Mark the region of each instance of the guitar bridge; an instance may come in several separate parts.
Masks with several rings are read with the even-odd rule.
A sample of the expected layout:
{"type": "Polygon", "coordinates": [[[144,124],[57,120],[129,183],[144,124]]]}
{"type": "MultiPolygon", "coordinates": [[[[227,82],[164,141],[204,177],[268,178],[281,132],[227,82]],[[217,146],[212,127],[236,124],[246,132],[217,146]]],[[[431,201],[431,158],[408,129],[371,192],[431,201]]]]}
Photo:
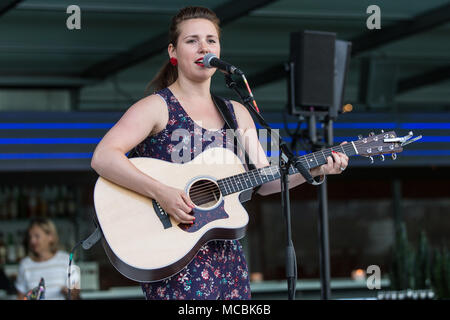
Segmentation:
{"type": "Polygon", "coordinates": [[[157,201],[153,199],[152,201],[153,207],[155,211],[156,214],[160,220],[165,230],[173,226],[172,225],[169,216],[160,205],[157,201]]]}

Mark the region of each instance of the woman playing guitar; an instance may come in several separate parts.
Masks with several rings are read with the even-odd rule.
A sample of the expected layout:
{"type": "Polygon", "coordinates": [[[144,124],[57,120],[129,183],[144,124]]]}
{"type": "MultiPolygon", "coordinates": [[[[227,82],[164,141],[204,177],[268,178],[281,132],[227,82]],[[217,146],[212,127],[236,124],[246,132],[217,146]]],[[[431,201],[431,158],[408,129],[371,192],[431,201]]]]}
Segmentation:
{"type": "MultiPolygon", "coordinates": [[[[179,151],[172,140],[172,133],[178,129],[185,129],[193,135],[203,135],[208,131],[224,136],[226,131],[223,119],[213,102],[210,91],[211,79],[216,69],[203,67],[202,62],[205,54],[212,53],[220,57],[220,36],[219,19],[211,10],[201,7],[188,7],[182,9],[173,17],[169,32],[168,60],[151,84],[156,92],[133,104],[103,138],[96,148],[92,160],[92,167],[101,177],[142,195],[156,200],[165,211],[178,223],[193,224],[195,219],[191,213],[195,205],[184,190],[171,187],[137,169],[127,157],[127,153],[134,150],[139,157],[149,157],[174,162],[174,153],[179,151]]],[[[251,295],[247,267],[241,246],[237,240],[214,240],[203,245],[194,258],[184,269],[169,278],[155,282],[141,283],[146,299],[250,299],[251,295]]],[[[259,168],[268,166],[269,162],[259,141],[253,120],[246,108],[240,103],[233,101],[225,101],[238,128],[243,132],[244,145],[251,161],[259,168]]],[[[310,170],[313,177],[321,175],[339,174],[347,167],[348,158],[345,154],[334,152],[333,157],[328,157],[328,163],[310,170]]],[[[264,195],[280,192],[280,181],[272,181],[261,186],[257,193],[264,195]]],[[[191,149],[186,151],[191,153],[191,159],[206,148],[211,141],[201,138],[201,144],[192,144],[191,149]]],[[[290,175],[289,185],[292,188],[306,182],[300,174],[290,175]]],[[[223,139],[223,145],[225,148],[227,139],[223,139]]]]}

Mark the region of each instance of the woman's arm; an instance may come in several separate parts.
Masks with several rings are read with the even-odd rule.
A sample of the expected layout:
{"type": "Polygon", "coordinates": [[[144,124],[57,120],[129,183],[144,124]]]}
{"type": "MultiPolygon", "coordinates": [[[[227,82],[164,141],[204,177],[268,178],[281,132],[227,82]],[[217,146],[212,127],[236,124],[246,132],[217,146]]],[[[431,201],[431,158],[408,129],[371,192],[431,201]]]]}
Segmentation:
{"type": "Polygon", "coordinates": [[[102,177],[141,194],[150,197],[154,197],[158,182],[140,171],[126,158],[126,153],[128,152],[147,137],[158,124],[163,122],[164,118],[162,102],[160,98],[156,96],[149,96],[137,102],[128,109],[121,118],[106,134],[97,146],[94,152],[91,163],[92,168],[102,177]]]}
{"type": "MultiPolygon", "coordinates": [[[[259,141],[256,129],[254,122],[247,109],[242,104],[232,101],[239,127],[242,132],[242,139],[241,141],[249,156],[256,168],[262,168],[270,165],[264,150],[259,141]]],[[[326,174],[338,174],[342,172],[341,167],[346,168],[348,163],[348,158],[345,154],[339,153],[333,153],[333,158],[329,157],[327,159],[327,163],[319,167],[310,170],[312,176],[314,177],[326,174]]],[[[281,188],[279,180],[275,180],[261,186],[258,191],[258,194],[267,195],[280,192],[281,188]]],[[[305,182],[306,181],[300,173],[289,176],[289,189],[293,188],[305,182]]]]}
{"type": "Polygon", "coordinates": [[[183,191],[169,187],[142,172],[131,163],[125,154],[137,145],[153,132],[157,132],[164,128],[168,120],[168,113],[166,103],[158,95],[152,95],[139,101],[130,107],[121,118],[107,133],[96,147],[91,163],[92,168],[102,177],[124,187],[150,198],[155,199],[159,202],[161,206],[179,222],[186,223],[193,221],[193,217],[187,214],[192,208],[188,206],[193,205],[183,191]]]}
{"type": "Polygon", "coordinates": [[[24,300],[24,299],[26,295],[18,291],[17,294],[17,300],[24,300]]]}

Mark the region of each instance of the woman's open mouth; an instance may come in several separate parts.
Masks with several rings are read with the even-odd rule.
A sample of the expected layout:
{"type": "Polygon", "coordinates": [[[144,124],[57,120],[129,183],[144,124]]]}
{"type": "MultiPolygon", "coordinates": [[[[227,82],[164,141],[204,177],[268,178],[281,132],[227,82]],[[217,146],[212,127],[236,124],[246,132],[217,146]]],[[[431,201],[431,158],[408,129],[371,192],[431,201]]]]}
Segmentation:
{"type": "Polygon", "coordinates": [[[195,63],[200,66],[203,67],[204,67],[203,61],[203,57],[198,59],[193,63],[195,63]]]}

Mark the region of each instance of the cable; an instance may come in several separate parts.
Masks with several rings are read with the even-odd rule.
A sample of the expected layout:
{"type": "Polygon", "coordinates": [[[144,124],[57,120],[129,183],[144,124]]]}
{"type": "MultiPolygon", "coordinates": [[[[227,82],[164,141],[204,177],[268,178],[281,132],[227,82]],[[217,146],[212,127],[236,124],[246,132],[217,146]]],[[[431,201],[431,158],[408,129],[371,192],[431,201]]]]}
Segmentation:
{"type": "MultiPolygon", "coordinates": [[[[287,111],[282,113],[284,129],[285,131],[292,140],[291,143],[291,148],[297,155],[297,142],[302,139],[303,133],[302,129],[301,131],[301,126],[304,120],[300,117],[297,121],[297,126],[294,132],[290,131],[289,127],[288,126],[287,115],[287,111]]],[[[303,143],[303,149],[305,149],[304,143],[300,142],[302,145],[303,143]]]]}
{"type": "Polygon", "coordinates": [[[253,104],[253,105],[258,113],[260,113],[259,109],[253,95],[252,91],[244,74],[241,75],[241,76],[245,84],[251,100],[252,100],[253,104]]]}

